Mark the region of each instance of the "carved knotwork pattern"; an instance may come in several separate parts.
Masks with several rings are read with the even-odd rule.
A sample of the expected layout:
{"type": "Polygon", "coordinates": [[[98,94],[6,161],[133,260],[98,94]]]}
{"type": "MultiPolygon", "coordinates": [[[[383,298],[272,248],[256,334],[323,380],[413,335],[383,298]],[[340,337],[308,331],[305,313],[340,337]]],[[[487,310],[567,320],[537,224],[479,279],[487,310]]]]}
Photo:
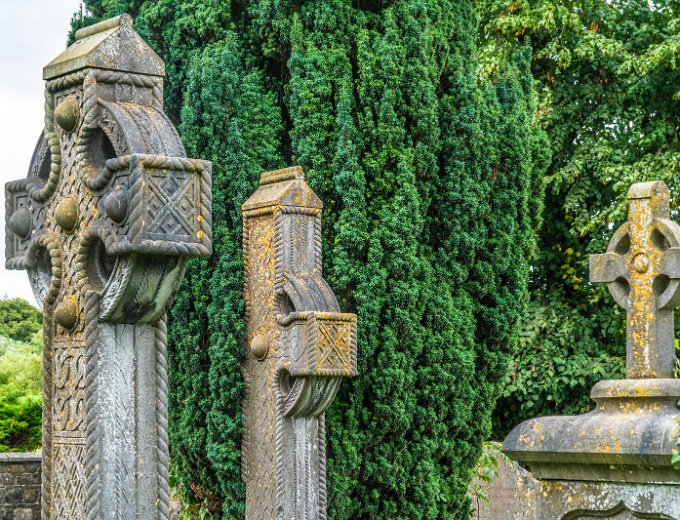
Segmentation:
{"type": "Polygon", "coordinates": [[[250,262],[244,267],[248,273],[246,281],[246,290],[250,296],[248,307],[248,325],[247,332],[249,341],[273,320],[273,310],[275,303],[275,298],[273,274],[275,270],[275,254],[274,233],[270,221],[271,215],[264,215],[254,219],[248,231],[248,250],[247,258],[258,258],[258,262],[250,262]],[[268,279],[271,283],[257,283],[263,279],[268,279]]]}
{"type": "Polygon", "coordinates": [[[71,445],[55,444],[53,452],[53,482],[54,486],[53,502],[55,506],[53,520],[66,520],[83,519],[87,517],[85,506],[86,502],[85,473],[83,465],[79,463],[85,456],[85,447],[81,445],[71,445]]]}
{"type": "MultiPolygon", "coordinates": [[[[54,215],[57,204],[69,196],[74,197],[78,202],[80,216],[82,220],[82,227],[86,228],[92,220],[92,205],[91,194],[85,193],[79,178],[79,170],[80,166],[77,161],[76,144],[80,127],[71,133],[59,132],[62,154],[62,175],[58,191],[53,202],[47,211],[48,220],[54,221],[54,215]]],[[[63,265],[62,273],[61,299],[67,296],[78,296],[76,292],[79,277],[83,275],[77,268],[78,251],[82,238],[78,232],[70,234],[61,233],[59,238],[63,243],[62,249],[63,253],[62,259],[63,265]]],[[[82,88],[73,88],[56,96],[56,105],[68,97],[75,98],[82,110],[82,88]]],[[[82,317],[84,313],[84,304],[77,298],[78,314],[82,317]]],[[[82,333],[82,320],[76,326],[75,332],[82,333]]],[[[61,327],[57,326],[57,334],[63,335],[67,332],[61,327]]],[[[54,227],[47,231],[55,233],[59,230],[54,227]]]]}
{"type": "MultiPolygon", "coordinates": [[[[54,516],[59,519],[85,518],[87,513],[86,503],[86,462],[85,458],[86,400],[86,361],[84,340],[82,336],[83,319],[79,319],[73,331],[68,331],[55,323],[51,332],[52,338],[47,338],[46,348],[53,348],[53,374],[51,396],[46,391],[45,400],[51,400],[52,412],[53,455],[54,461],[51,474],[51,502],[54,506],[54,516]]],[[[62,173],[57,191],[47,207],[41,208],[46,223],[55,220],[55,209],[60,202],[70,195],[79,202],[79,213],[84,217],[85,225],[89,223],[91,211],[87,206],[91,199],[83,193],[79,178],[76,144],[80,130],[80,126],[70,133],[58,131],[62,159],[62,173]]],[[[45,225],[45,231],[54,237],[56,243],[61,242],[62,273],[60,283],[59,300],[75,296],[79,317],[84,315],[84,306],[77,293],[78,279],[83,275],[77,268],[77,255],[81,238],[79,233],[65,233],[55,225],[45,225]]],[[[68,97],[75,99],[82,110],[82,87],[73,87],[55,96],[55,106],[68,97]]]]}
{"type": "MultiPolygon", "coordinates": [[[[198,209],[194,203],[198,198],[198,185],[192,181],[192,174],[186,172],[170,171],[154,171],[147,177],[148,183],[148,188],[146,192],[146,202],[152,222],[149,233],[154,234],[191,237],[194,228],[189,222],[198,219],[198,209]]],[[[162,237],[151,236],[155,239],[162,237]]]]}
{"type": "Polygon", "coordinates": [[[76,437],[81,437],[85,430],[85,370],[86,362],[84,345],[74,347],[62,344],[56,344],[54,350],[54,409],[53,422],[55,435],[59,436],[69,433],[77,433],[76,437]]]}
{"type": "MultiPolygon", "coordinates": [[[[248,455],[244,458],[243,475],[246,480],[256,482],[262,478],[272,482],[276,466],[275,453],[270,449],[262,449],[252,432],[269,432],[268,445],[273,446],[275,442],[272,426],[276,412],[271,387],[277,362],[274,357],[261,361],[250,358],[246,359],[244,367],[244,377],[246,385],[246,396],[243,409],[244,417],[243,452],[248,455]]],[[[258,260],[245,263],[246,274],[247,312],[248,316],[246,335],[249,342],[257,333],[267,332],[267,324],[272,323],[275,299],[273,275],[275,270],[274,235],[271,224],[271,214],[266,214],[255,218],[245,232],[244,239],[247,252],[246,257],[258,260]],[[262,283],[263,278],[269,282],[262,283]]],[[[266,486],[255,486],[249,490],[247,498],[249,503],[262,505],[262,519],[275,518],[275,503],[271,498],[274,491],[266,486]]]]}
{"type": "Polygon", "coordinates": [[[345,321],[323,320],[317,321],[319,331],[317,345],[317,368],[324,369],[342,370],[351,373],[352,371],[352,330],[350,322],[345,321]]]}

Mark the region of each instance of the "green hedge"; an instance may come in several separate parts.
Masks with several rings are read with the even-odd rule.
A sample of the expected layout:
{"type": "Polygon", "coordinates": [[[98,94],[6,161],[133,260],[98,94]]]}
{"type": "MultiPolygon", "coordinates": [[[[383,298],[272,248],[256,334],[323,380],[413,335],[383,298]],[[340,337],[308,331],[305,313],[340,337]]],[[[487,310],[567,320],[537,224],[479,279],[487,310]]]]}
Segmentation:
{"type": "Polygon", "coordinates": [[[548,146],[533,123],[532,85],[527,53],[520,49],[500,72],[483,81],[478,78],[477,19],[472,0],[349,1],[85,0],[92,15],[76,16],[74,25],[127,11],[136,17],[137,28],[168,63],[166,108],[180,127],[190,155],[214,161],[215,253],[211,259],[192,263],[171,317],[172,453],[180,478],[223,500],[223,518],[242,517],[244,492],[239,470],[242,333],[241,203],[254,190],[261,171],[301,163],[312,187],[324,201],[324,270],[344,309],[359,315],[359,378],[344,383],[328,415],[329,445],[329,518],[468,518],[469,502],[465,495],[470,473],[491,430],[490,417],[509,358],[517,342],[518,322],[526,307],[529,260],[542,203],[541,174],[548,146]]]}
{"type": "MultiPolygon", "coordinates": [[[[42,339],[41,332],[36,332],[30,343],[20,342],[4,336],[0,336],[0,452],[15,451],[32,451],[40,448],[42,423],[42,398],[41,394],[42,372],[42,339]]],[[[13,323],[13,319],[4,313],[3,301],[0,301],[0,322],[13,323]]],[[[38,309],[32,308],[38,314],[38,309]]]]}

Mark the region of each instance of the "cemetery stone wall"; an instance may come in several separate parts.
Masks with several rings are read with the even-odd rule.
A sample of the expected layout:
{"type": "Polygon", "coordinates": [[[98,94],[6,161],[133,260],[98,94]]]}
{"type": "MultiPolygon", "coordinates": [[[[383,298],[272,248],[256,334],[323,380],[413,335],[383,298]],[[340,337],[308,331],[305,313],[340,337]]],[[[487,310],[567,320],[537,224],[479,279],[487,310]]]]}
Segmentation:
{"type": "Polygon", "coordinates": [[[40,516],[41,459],[41,453],[0,453],[0,520],[38,520],[40,516]]]}

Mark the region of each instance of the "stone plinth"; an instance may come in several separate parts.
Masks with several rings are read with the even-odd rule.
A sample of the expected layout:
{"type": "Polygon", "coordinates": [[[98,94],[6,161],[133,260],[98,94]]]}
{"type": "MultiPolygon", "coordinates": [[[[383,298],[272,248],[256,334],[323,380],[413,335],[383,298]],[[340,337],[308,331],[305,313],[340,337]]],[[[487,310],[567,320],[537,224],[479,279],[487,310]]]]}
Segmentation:
{"type": "Polygon", "coordinates": [[[498,456],[498,476],[489,484],[481,484],[488,501],[473,499],[473,520],[593,520],[597,518],[608,518],[620,520],[649,519],[664,520],[680,518],[680,489],[674,484],[643,484],[557,480],[540,480],[515,462],[498,456]]]}
{"type": "Polygon", "coordinates": [[[591,412],[577,417],[554,416],[529,420],[513,430],[505,441],[503,449],[508,455],[529,466],[536,478],[547,479],[611,481],[642,483],[655,482],[680,483],[680,472],[671,467],[670,462],[680,428],[680,414],[676,405],[680,395],[680,380],[651,380],[602,381],[593,388],[591,396],[598,406],[591,412]]]}

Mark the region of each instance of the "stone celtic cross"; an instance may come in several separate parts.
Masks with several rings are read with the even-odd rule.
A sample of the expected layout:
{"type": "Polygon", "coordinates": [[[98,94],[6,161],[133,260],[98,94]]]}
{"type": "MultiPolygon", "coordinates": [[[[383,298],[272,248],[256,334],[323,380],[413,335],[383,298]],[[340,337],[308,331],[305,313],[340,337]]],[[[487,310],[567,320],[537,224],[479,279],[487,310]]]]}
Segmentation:
{"type": "Polygon", "coordinates": [[[665,183],[658,181],[634,184],[628,194],[629,204],[628,221],[617,230],[611,240],[607,253],[590,257],[590,281],[595,282],[606,282],[615,301],[627,311],[627,376],[632,379],[653,378],[673,378],[675,362],[674,333],[674,308],[680,304],[680,226],[670,219],[669,190],[665,183]]]}
{"type": "Polygon", "coordinates": [[[247,356],[243,367],[246,384],[242,473],[246,486],[246,519],[251,520],[321,520],[326,518],[325,445],[325,411],[335,397],[342,378],[356,375],[356,315],[340,313],[335,295],[321,275],[321,202],[306,183],[301,168],[296,167],[262,174],[259,188],[243,206],[247,356]]]}
{"type": "Polygon", "coordinates": [[[126,15],[77,31],[75,43],[43,69],[46,89],[45,129],[39,140],[26,178],[6,185],[6,264],[9,269],[27,269],[35,295],[44,309],[43,456],[42,520],[168,519],[168,478],[166,312],[179,286],[188,257],[211,254],[210,163],[187,158],[178,134],[162,110],[162,79],[165,65],[132,28],[132,20],[126,15]]]}
{"type": "Polygon", "coordinates": [[[680,379],[674,378],[674,341],[673,308],[679,304],[680,268],[680,226],[670,220],[669,190],[663,182],[647,182],[633,185],[628,192],[628,221],[618,228],[611,239],[607,253],[590,256],[590,281],[607,283],[614,300],[627,311],[627,379],[603,380],[593,386],[590,395],[595,404],[589,412],[574,416],[561,415],[535,418],[522,422],[512,430],[503,443],[503,452],[528,467],[538,480],[530,492],[518,494],[529,497],[525,517],[549,520],[599,518],[675,518],[680,472],[673,468],[673,450],[677,447],[680,413],[677,404],[680,393],[680,379]]]}

